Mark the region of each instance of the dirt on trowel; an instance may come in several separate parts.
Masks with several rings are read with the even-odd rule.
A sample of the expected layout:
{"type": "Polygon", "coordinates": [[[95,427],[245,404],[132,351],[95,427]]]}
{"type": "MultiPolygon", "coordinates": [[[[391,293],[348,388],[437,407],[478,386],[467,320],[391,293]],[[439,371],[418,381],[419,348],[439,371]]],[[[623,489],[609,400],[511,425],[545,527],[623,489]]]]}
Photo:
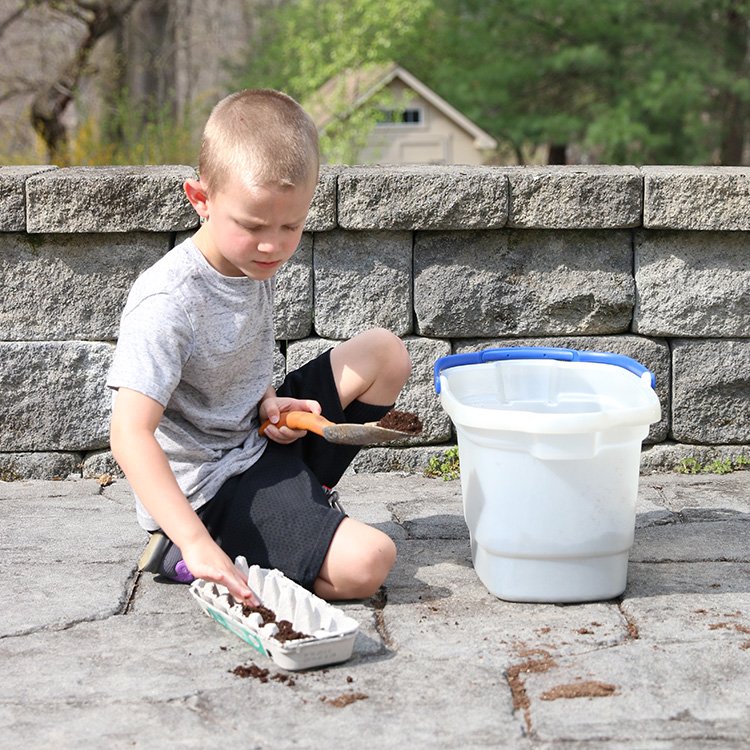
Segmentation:
{"type": "Polygon", "coordinates": [[[411,434],[417,434],[422,431],[423,426],[421,421],[416,414],[409,412],[394,410],[390,410],[377,424],[378,427],[394,430],[411,434]]]}

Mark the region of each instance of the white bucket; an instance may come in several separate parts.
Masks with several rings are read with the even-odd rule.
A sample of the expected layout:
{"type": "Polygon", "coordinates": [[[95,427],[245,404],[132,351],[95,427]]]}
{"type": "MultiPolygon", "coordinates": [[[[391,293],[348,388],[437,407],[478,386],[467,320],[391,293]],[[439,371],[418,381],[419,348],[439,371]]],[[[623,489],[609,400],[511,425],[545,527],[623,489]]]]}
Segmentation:
{"type": "Polygon", "coordinates": [[[470,532],[472,559],[479,578],[491,593],[509,601],[564,602],[606,600],[625,591],[629,550],[633,543],[641,445],[651,424],[660,419],[660,405],[653,388],[654,376],[635,360],[616,354],[537,347],[519,347],[443,357],[435,363],[435,388],[457,431],[465,519],[470,532]]]}

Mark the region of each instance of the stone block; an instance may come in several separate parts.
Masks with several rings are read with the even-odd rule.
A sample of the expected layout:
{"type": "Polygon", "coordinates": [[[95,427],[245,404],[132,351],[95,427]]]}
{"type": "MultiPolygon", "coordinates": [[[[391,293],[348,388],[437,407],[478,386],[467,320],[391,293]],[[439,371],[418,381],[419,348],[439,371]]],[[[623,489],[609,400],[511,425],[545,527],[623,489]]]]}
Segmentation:
{"type": "Polygon", "coordinates": [[[120,232],[143,231],[165,232],[185,230],[198,225],[198,217],[186,197],[182,186],[186,179],[196,177],[195,169],[185,166],[145,166],[141,167],[74,167],[55,170],[31,177],[26,181],[27,231],[35,233],[50,232],[66,233],[75,232],[120,232]]]}
{"type": "Polygon", "coordinates": [[[750,337],[750,234],[742,232],[703,232],[641,231],[636,234],[635,251],[635,274],[637,294],[633,326],[634,330],[647,335],[697,337],[750,337]]]}
{"type": "MultiPolygon", "coordinates": [[[[694,461],[704,468],[715,462],[728,462],[730,466],[735,464],[738,459],[750,460],[750,445],[704,445],[664,442],[647,447],[643,452],[641,459],[641,474],[672,472],[677,470],[683,462],[688,462],[688,466],[695,466],[694,461]]],[[[713,488],[716,484],[717,474],[712,474],[706,478],[713,488]]],[[[700,498],[701,504],[705,504],[705,487],[700,498]]],[[[725,496],[721,501],[722,505],[726,504],[727,500],[725,496]]]]}
{"type": "Polygon", "coordinates": [[[120,316],[130,289],[137,276],[166,253],[170,244],[170,234],[133,233],[129,234],[64,234],[32,235],[12,234],[0,235],[0,286],[4,290],[0,300],[0,340],[111,340],[117,337],[120,316]]]}
{"type": "Polygon", "coordinates": [[[750,339],[702,340],[679,340],[672,341],[673,363],[673,405],[672,432],[675,440],[685,443],[726,444],[750,443],[750,339]]]}
{"type": "Polygon", "coordinates": [[[691,230],[750,230],[750,214],[747,209],[750,198],[750,167],[666,166],[648,166],[641,169],[644,179],[644,201],[643,224],[645,228],[661,228],[691,230]]]}
{"type": "Polygon", "coordinates": [[[412,235],[408,232],[350,232],[335,230],[315,235],[313,252],[314,282],[314,326],[318,336],[339,339],[347,339],[369,327],[385,327],[400,336],[412,332],[413,320],[411,300],[412,280],[412,235]]]}
{"type": "Polygon", "coordinates": [[[300,339],[310,335],[312,328],[313,304],[312,252],[313,240],[311,234],[303,234],[301,242],[294,255],[276,274],[275,291],[274,325],[276,338],[281,340],[300,339]]]}
{"type": "Polygon", "coordinates": [[[640,226],[642,213],[643,179],[638,169],[631,166],[562,166],[526,167],[509,169],[509,208],[508,227],[576,229],[621,228],[640,226]]]}
{"type": "Polygon", "coordinates": [[[607,230],[580,231],[505,230],[501,231],[416,233],[414,249],[414,304],[418,333],[428,336],[456,338],[520,335],[606,334],[627,331],[630,326],[634,301],[631,240],[629,231],[607,230]]]}
{"type": "Polygon", "coordinates": [[[451,439],[451,420],[441,407],[433,386],[433,368],[436,360],[451,353],[451,345],[449,341],[412,337],[405,337],[404,342],[412,363],[412,372],[397,401],[395,408],[404,411],[412,412],[418,415],[423,425],[422,433],[415,437],[391,445],[421,445],[439,443],[451,439]]]}
{"type": "Polygon", "coordinates": [[[42,172],[57,169],[52,166],[16,166],[12,167],[0,167],[0,232],[15,232],[26,231],[26,199],[25,182],[31,176],[42,172]]]}
{"type": "Polygon", "coordinates": [[[456,342],[455,353],[475,352],[488,348],[496,348],[520,346],[525,347],[535,346],[568,348],[586,351],[610,352],[631,357],[646,367],[656,376],[656,392],[661,405],[661,420],[650,426],[649,435],[644,442],[651,443],[666,439],[669,432],[671,408],[671,353],[667,342],[630,335],[621,336],[581,336],[500,339],[456,342]]]}
{"type": "Polygon", "coordinates": [[[277,345],[274,349],[273,358],[273,366],[272,383],[274,388],[278,388],[283,381],[286,373],[286,361],[284,356],[277,345]]]}
{"type": "Polygon", "coordinates": [[[316,231],[327,231],[336,227],[337,219],[337,177],[340,167],[321,167],[319,179],[305,224],[305,230],[309,232],[316,231]]]}
{"type": "Polygon", "coordinates": [[[81,466],[81,474],[83,479],[98,479],[104,475],[108,474],[114,478],[123,478],[124,474],[119,466],[110,450],[102,450],[87,454],[83,459],[81,466]]]}
{"type": "Polygon", "coordinates": [[[0,413],[3,417],[0,433],[0,451],[80,451],[101,449],[107,447],[112,394],[104,385],[114,349],[113,344],[70,341],[65,342],[0,342],[0,413]]]}
{"type": "Polygon", "coordinates": [[[334,340],[330,340],[315,337],[297,341],[290,342],[286,351],[286,373],[294,371],[321,354],[328,349],[333,348],[338,342],[334,340]]]}
{"type": "Polygon", "coordinates": [[[472,167],[407,166],[403,167],[371,167],[348,169],[339,174],[338,221],[340,226],[347,229],[388,229],[393,230],[414,229],[433,230],[444,229],[500,228],[506,224],[508,209],[508,191],[506,174],[502,169],[494,167],[472,167]]]}
{"type": "Polygon", "coordinates": [[[173,234],[173,240],[172,247],[175,247],[182,243],[185,240],[193,236],[196,232],[198,228],[194,228],[189,230],[180,232],[173,234]]]}
{"type": "Polygon", "coordinates": [[[352,468],[355,473],[385,473],[398,472],[410,474],[424,474],[432,458],[440,459],[448,446],[427,446],[393,447],[386,445],[364,448],[356,457],[352,463],[352,468]]]}
{"type": "Polygon", "coordinates": [[[81,476],[81,454],[61,452],[24,452],[14,453],[0,453],[0,481],[15,481],[23,479],[37,479],[41,480],[64,479],[72,475],[77,477],[81,476]]]}

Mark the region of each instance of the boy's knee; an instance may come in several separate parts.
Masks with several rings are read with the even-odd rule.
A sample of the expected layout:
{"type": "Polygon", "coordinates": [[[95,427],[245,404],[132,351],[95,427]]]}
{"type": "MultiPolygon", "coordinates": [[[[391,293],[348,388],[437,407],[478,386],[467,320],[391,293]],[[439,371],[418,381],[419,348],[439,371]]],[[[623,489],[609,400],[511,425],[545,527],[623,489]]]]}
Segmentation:
{"type": "Polygon", "coordinates": [[[382,364],[382,370],[403,385],[410,376],[412,367],[411,360],[403,340],[385,328],[375,328],[368,332],[372,340],[371,344],[373,352],[382,364]]]}
{"type": "Polygon", "coordinates": [[[351,592],[351,598],[367,598],[375,594],[385,581],[395,562],[397,554],[395,544],[387,535],[383,534],[383,538],[379,539],[377,543],[365,548],[360,551],[359,558],[349,571],[351,592]]]}

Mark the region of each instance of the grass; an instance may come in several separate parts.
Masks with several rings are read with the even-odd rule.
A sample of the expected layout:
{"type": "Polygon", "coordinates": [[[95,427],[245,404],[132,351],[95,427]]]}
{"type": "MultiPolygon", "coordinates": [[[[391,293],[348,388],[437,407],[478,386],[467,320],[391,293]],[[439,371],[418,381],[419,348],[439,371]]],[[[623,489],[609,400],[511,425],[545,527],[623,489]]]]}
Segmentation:
{"type": "Polygon", "coordinates": [[[0,467],[0,481],[5,482],[11,482],[20,480],[21,476],[13,469],[9,467],[0,467]]]}
{"type": "Polygon", "coordinates": [[[435,478],[441,478],[445,481],[456,479],[460,477],[460,467],[459,456],[457,447],[451,447],[445,451],[439,456],[433,456],[429,459],[427,468],[425,471],[425,476],[435,478]]]}
{"type": "Polygon", "coordinates": [[[750,457],[742,454],[738,456],[719,459],[715,459],[705,464],[703,464],[694,457],[683,458],[675,468],[676,473],[689,474],[716,474],[720,475],[729,473],[736,471],[750,468],[750,457]]]}
{"type": "MultiPolygon", "coordinates": [[[[725,458],[717,458],[704,464],[694,457],[683,458],[674,469],[677,473],[693,475],[700,474],[711,474],[722,475],[737,471],[750,469],[750,456],[739,454],[741,455],[725,458]]],[[[456,479],[460,477],[460,467],[458,447],[451,447],[437,456],[432,456],[424,473],[427,477],[443,479],[445,481],[456,479]]]]}

